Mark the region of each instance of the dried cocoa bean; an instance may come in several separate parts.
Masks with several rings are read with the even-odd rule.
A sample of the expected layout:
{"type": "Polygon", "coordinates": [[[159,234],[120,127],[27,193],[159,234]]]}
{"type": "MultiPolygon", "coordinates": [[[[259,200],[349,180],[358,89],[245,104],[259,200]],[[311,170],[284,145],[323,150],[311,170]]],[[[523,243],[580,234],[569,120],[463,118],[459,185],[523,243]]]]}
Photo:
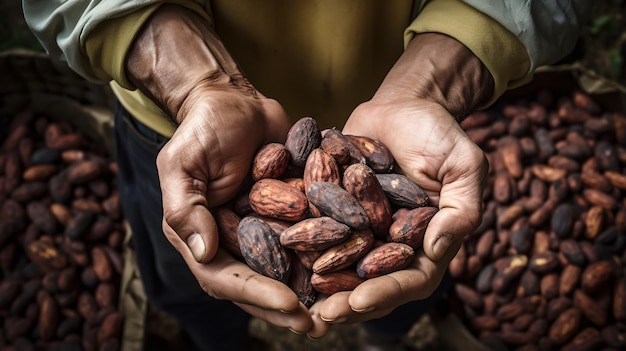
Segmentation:
{"type": "Polygon", "coordinates": [[[340,243],[348,239],[351,233],[350,227],[330,217],[324,216],[320,217],[306,219],[294,224],[283,231],[280,235],[280,243],[285,247],[300,251],[319,251],[324,250],[340,243]]]}
{"type": "Polygon", "coordinates": [[[415,250],[417,250],[421,248],[423,244],[423,239],[428,225],[433,216],[438,212],[438,208],[429,206],[425,207],[419,207],[406,212],[403,215],[396,218],[389,229],[389,240],[395,242],[407,244],[415,250]]]}
{"type": "Polygon", "coordinates": [[[328,295],[334,294],[340,291],[347,291],[354,290],[359,285],[365,281],[363,278],[359,277],[355,271],[351,269],[347,269],[325,274],[319,274],[313,273],[311,277],[311,283],[314,289],[320,293],[328,295]]]}
{"type": "Polygon", "coordinates": [[[312,182],[307,189],[308,199],[325,215],[331,217],[339,222],[347,225],[351,228],[358,230],[362,230],[367,229],[370,225],[369,217],[363,208],[354,197],[346,190],[340,186],[331,182],[312,182]]]}
{"type": "Polygon", "coordinates": [[[374,248],[370,251],[357,262],[357,273],[359,277],[367,279],[387,274],[408,267],[412,262],[416,252],[408,245],[400,243],[389,242],[374,248]]]}
{"type": "Polygon", "coordinates": [[[249,195],[250,207],[258,214],[267,217],[296,222],[306,218],[308,209],[308,200],[306,195],[287,183],[274,179],[261,179],[254,184],[251,189],[249,195]]]}
{"type": "Polygon", "coordinates": [[[248,216],[241,219],[238,228],[238,238],[242,255],[247,264],[256,272],[280,281],[286,283],[289,275],[291,258],[289,252],[281,245],[279,237],[274,233],[270,226],[259,218],[248,216]]]}
{"type": "Polygon", "coordinates": [[[379,182],[373,169],[360,163],[356,163],[349,166],[344,170],[342,184],[344,189],[353,196],[365,211],[369,220],[370,226],[375,236],[382,239],[386,237],[390,231],[390,227],[392,223],[392,212],[391,205],[382,187],[379,182]]]}
{"type": "Polygon", "coordinates": [[[380,141],[365,136],[349,135],[344,135],[348,140],[354,144],[364,157],[366,161],[366,165],[368,166],[377,173],[387,173],[392,171],[395,161],[389,149],[380,141]]]}
{"type": "Polygon", "coordinates": [[[339,244],[333,246],[324,251],[318,259],[314,263],[312,267],[312,272],[319,274],[323,274],[348,268],[350,266],[355,263],[372,248],[374,241],[374,236],[372,232],[367,229],[362,231],[354,231],[347,240],[339,244]]]}
{"type": "Polygon", "coordinates": [[[321,132],[317,124],[316,120],[310,117],[301,118],[293,124],[288,133],[287,138],[284,144],[285,148],[289,151],[291,162],[294,165],[298,167],[304,167],[307,159],[312,150],[320,146],[322,137],[321,132]]]}
{"type": "Polygon", "coordinates": [[[375,174],[383,190],[391,203],[399,207],[410,209],[427,205],[429,200],[428,196],[423,189],[404,175],[392,173],[385,174],[375,174]]]}
{"type": "Polygon", "coordinates": [[[290,162],[290,153],[282,143],[270,143],[263,146],[256,154],[252,164],[251,170],[252,178],[256,181],[265,178],[280,178],[286,171],[290,162]]]}

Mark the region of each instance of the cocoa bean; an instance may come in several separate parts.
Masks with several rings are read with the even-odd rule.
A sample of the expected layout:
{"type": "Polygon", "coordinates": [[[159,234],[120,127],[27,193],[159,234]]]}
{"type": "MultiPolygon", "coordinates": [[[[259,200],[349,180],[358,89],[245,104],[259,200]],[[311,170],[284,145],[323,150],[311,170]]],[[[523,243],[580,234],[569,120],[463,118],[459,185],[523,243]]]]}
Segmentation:
{"type": "Polygon", "coordinates": [[[410,209],[427,205],[429,200],[428,196],[423,189],[404,175],[392,173],[388,173],[384,174],[375,174],[383,190],[391,203],[399,207],[410,209]]]}
{"type": "MultiPolygon", "coordinates": [[[[382,187],[379,182],[373,169],[360,163],[356,163],[349,166],[344,170],[342,184],[343,188],[354,197],[364,210],[368,217],[371,229],[376,237],[383,239],[389,234],[393,232],[390,228],[392,225],[392,212],[391,205],[382,187]]],[[[417,237],[420,247],[422,241],[417,237]]],[[[429,221],[424,218],[424,222],[429,221]]],[[[413,223],[421,225],[423,223],[413,223]]]]}
{"type": "Polygon", "coordinates": [[[310,117],[301,118],[293,124],[288,133],[287,138],[284,144],[285,148],[289,151],[291,162],[294,165],[298,167],[304,167],[307,159],[312,150],[320,146],[322,137],[321,132],[317,124],[316,120],[310,117]]]}
{"type": "Polygon", "coordinates": [[[333,219],[330,217],[324,216],[320,217],[306,219],[294,224],[282,232],[279,239],[282,246],[300,251],[319,251],[324,250],[340,243],[348,239],[351,233],[350,227],[333,219]]]}
{"type": "Polygon", "coordinates": [[[281,245],[279,237],[275,234],[269,225],[256,217],[247,216],[241,219],[238,228],[238,238],[242,255],[247,264],[256,272],[280,281],[286,283],[290,272],[290,263],[291,259],[288,251],[281,245]]]}
{"type": "Polygon", "coordinates": [[[345,241],[339,244],[333,246],[324,251],[318,259],[314,263],[312,267],[312,271],[319,274],[323,274],[334,271],[345,269],[355,263],[371,249],[374,243],[374,236],[372,232],[368,230],[356,231],[345,241]]]}
{"type": "Polygon", "coordinates": [[[322,213],[338,221],[347,225],[351,228],[358,230],[363,230],[368,228],[370,224],[368,215],[363,208],[355,198],[346,190],[337,184],[330,182],[312,182],[309,186],[307,192],[309,201],[315,205],[322,213]]]}
{"type": "Polygon", "coordinates": [[[308,201],[306,195],[287,183],[274,179],[261,179],[254,184],[251,189],[249,195],[250,206],[254,211],[260,215],[288,221],[298,221],[306,218],[308,209],[308,201]]]}
{"type": "Polygon", "coordinates": [[[270,143],[263,146],[254,157],[251,169],[252,178],[256,181],[265,178],[280,178],[286,171],[290,161],[290,153],[282,143],[270,143]]]}
{"type": "Polygon", "coordinates": [[[359,260],[356,268],[358,276],[362,278],[367,279],[387,274],[399,270],[403,269],[410,265],[415,255],[415,251],[408,245],[400,243],[389,242],[374,248],[359,260]]]}
{"type": "Polygon", "coordinates": [[[351,269],[342,270],[321,275],[322,274],[313,273],[311,277],[311,283],[314,289],[320,293],[328,295],[331,295],[341,291],[348,291],[352,290],[365,281],[363,278],[359,277],[355,271],[351,269]]]}
{"type": "Polygon", "coordinates": [[[349,135],[344,136],[353,144],[354,144],[364,157],[367,165],[374,171],[377,173],[387,173],[392,171],[395,161],[390,151],[382,142],[365,136],[349,135]]]}

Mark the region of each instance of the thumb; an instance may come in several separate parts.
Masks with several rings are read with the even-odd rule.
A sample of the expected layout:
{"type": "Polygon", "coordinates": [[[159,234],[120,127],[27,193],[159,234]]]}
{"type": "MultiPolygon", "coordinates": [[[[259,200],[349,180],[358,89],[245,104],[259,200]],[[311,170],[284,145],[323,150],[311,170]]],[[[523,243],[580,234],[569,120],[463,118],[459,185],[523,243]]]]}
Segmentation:
{"type": "Polygon", "coordinates": [[[218,230],[214,217],[207,208],[206,187],[206,181],[195,178],[184,170],[175,159],[167,157],[167,150],[164,148],[157,159],[157,165],[161,187],[163,204],[163,224],[165,233],[173,233],[177,235],[167,235],[168,239],[182,255],[184,250],[189,251],[197,262],[204,263],[209,262],[215,255],[218,248],[218,230]]]}
{"type": "Polygon", "coordinates": [[[476,163],[483,166],[463,173],[457,176],[444,178],[439,201],[439,210],[432,218],[429,223],[425,234],[423,248],[426,255],[435,262],[440,261],[449,262],[456,254],[463,242],[464,236],[471,234],[478,226],[482,220],[483,190],[487,172],[487,163],[476,163]]]}

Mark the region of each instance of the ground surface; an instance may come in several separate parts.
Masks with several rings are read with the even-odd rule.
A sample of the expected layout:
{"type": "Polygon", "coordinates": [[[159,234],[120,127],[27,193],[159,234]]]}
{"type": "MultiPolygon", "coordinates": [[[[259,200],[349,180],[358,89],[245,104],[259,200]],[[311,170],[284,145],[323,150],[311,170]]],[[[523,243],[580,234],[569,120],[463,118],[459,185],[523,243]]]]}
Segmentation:
{"type": "MultiPolygon", "coordinates": [[[[626,0],[602,0],[596,1],[588,23],[585,27],[579,44],[574,52],[561,62],[563,63],[578,62],[584,67],[611,81],[626,87],[626,0]]],[[[250,333],[255,340],[255,351],[272,350],[312,350],[353,350],[356,344],[356,326],[340,326],[333,329],[330,334],[320,340],[312,341],[301,335],[297,335],[283,329],[277,328],[255,319],[250,326],[250,333]]],[[[41,51],[41,48],[28,30],[21,15],[20,0],[3,0],[0,6],[0,51],[15,48],[23,48],[41,51]]],[[[439,332],[429,318],[425,317],[414,326],[407,338],[407,343],[417,350],[445,350],[439,332]]],[[[149,318],[154,322],[147,326],[147,346],[158,345],[158,349],[163,350],[165,345],[171,345],[172,349],[180,349],[180,339],[176,332],[176,326],[167,318],[149,318]]]]}

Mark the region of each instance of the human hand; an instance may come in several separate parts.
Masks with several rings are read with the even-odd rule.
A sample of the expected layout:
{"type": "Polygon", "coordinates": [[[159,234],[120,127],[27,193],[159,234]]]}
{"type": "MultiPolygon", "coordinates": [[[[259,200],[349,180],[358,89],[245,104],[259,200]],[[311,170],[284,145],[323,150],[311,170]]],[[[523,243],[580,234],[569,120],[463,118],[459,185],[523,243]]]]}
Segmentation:
{"type": "Polygon", "coordinates": [[[462,244],[463,236],[470,233],[479,225],[482,213],[482,190],[487,171],[487,162],[482,150],[469,139],[452,116],[439,104],[423,100],[407,101],[371,101],[360,106],[354,111],[343,130],[344,134],[364,135],[383,142],[393,154],[399,167],[398,171],[408,176],[427,192],[432,205],[440,209],[431,220],[425,234],[423,250],[419,250],[415,259],[409,268],[380,277],[367,280],[351,292],[339,292],[327,298],[319,308],[320,319],[332,322],[352,323],[382,317],[401,305],[411,301],[427,298],[437,288],[450,262],[462,244]]]}
{"type": "Polygon", "coordinates": [[[158,155],[157,163],[163,199],[163,227],[166,237],[181,254],[203,289],[212,297],[232,301],[251,314],[279,326],[287,327],[299,332],[304,332],[310,328],[311,320],[306,309],[287,286],[257,273],[222,250],[217,251],[219,246],[217,228],[210,209],[223,204],[237,194],[249,173],[249,169],[256,151],[268,142],[285,140],[289,125],[285,110],[275,101],[264,97],[257,93],[251,94],[249,89],[227,88],[215,89],[213,85],[207,83],[194,89],[182,105],[178,115],[181,122],[175,133],[158,155]]]}
{"type": "MultiPolygon", "coordinates": [[[[321,301],[312,309],[316,328],[309,335],[316,337],[324,335],[332,323],[354,323],[382,317],[405,303],[426,298],[432,294],[439,285],[450,262],[462,244],[464,236],[473,232],[481,222],[483,189],[487,174],[488,164],[484,153],[465,133],[454,116],[462,115],[467,107],[471,108],[481,101],[481,96],[490,95],[490,90],[467,84],[463,76],[472,76],[467,72],[454,77],[455,70],[443,70],[449,79],[441,79],[436,67],[419,66],[424,75],[415,74],[414,66],[418,61],[410,54],[421,54],[414,46],[408,48],[404,55],[392,70],[373,98],[357,107],[351,115],[343,129],[344,134],[361,135],[376,139],[386,145],[393,155],[398,165],[397,171],[406,175],[426,191],[433,206],[440,208],[429,222],[424,238],[423,249],[418,251],[413,262],[408,268],[366,281],[353,290],[336,293],[321,301]],[[454,94],[469,90],[475,101],[454,94]],[[452,82],[457,78],[461,88],[453,84],[444,88],[438,82],[452,82]],[[429,74],[440,79],[429,79],[429,74]]],[[[419,44],[426,45],[437,44],[442,38],[427,37],[419,44]]],[[[443,43],[454,47],[454,43],[443,43]]],[[[472,82],[482,82],[479,78],[472,82]]],[[[479,60],[476,67],[481,68],[479,60]]]]}
{"type": "Polygon", "coordinates": [[[181,255],[204,291],[214,298],[232,301],[253,316],[300,333],[306,332],[313,325],[308,310],[288,287],[282,283],[257,273],[219,248],[217,227],[210,209],[223,204],[235,196],[246,179],[256,151],[264,144],[284,141],[290,125],[286,112],[279,103],[260,94],[246,79],[206,21],[195,13],[180,6],[166,4],[159,7],[142,28],[129,52],[127,66],[129,80],[167,113],[178,126],[171,138],[159,153],[156,164],[163,198],[163,230],[167,238],[181,255]]]}

